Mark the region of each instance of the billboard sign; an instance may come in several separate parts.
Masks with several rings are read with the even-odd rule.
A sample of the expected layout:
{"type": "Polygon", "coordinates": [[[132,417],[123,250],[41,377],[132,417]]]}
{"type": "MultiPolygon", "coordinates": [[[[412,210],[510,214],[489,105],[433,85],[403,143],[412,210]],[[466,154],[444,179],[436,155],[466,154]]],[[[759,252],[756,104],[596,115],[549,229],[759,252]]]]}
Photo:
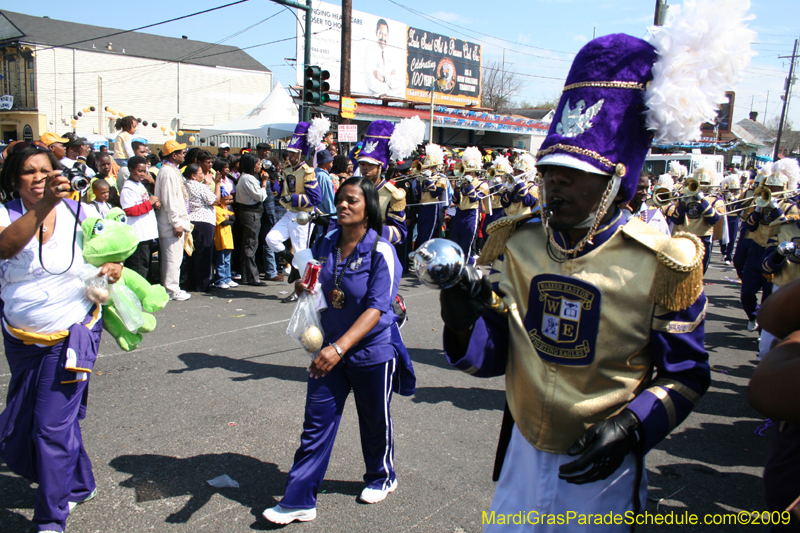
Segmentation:
{"type": "Polygon", "coordinates": [[[407,43],[407,99],[425,102],[430,102],[430,89],[436,82],[435,102],[450,105],[480,105],[481,47],[469,42],[409,27],[407,43]]]}
{"type": "MultiPolygon", "coordinates": [[[[435,96],[437,103],[461,106],[480,103],[481,49],[479,45],[410,27],[403,23],[391,19],[353,10],[351,25],[351,94],[378,97],[391,97],[426,102],[430,101],[430,88],[437,79],[441,80],[435,96]]],[[[332,91],[340,91],[341,29],[341,6],[320,1],[310,13],[312,37],[311,63],[329,71],[331,75],[329,81],[332,91]]],[[[297,38],[297,85],[303,85],[304,38],[301,23],[305,21],[305,12],[298,11],[297,38]]]]}

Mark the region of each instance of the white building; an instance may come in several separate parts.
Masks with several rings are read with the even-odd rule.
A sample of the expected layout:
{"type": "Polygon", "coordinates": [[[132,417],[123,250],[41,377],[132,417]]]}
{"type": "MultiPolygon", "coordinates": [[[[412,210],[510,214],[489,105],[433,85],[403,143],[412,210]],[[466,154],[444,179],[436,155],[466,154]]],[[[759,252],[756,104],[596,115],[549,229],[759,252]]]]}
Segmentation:
{"type": "Polygon", "coordinates": [[[120,116],[105,112],[106,108],[142,119],[137,135],[155,144],[162,144],[171,137],[168,132],[182,130],[188,133],[241,116],[265,98],[273,86],[272,73],[240,48],[198,41],[133,32],[110,35],[122,30],[54,20],[0,10],[0,75],[0,94],[7,103],[13,97],[12,108],[0,110],[0,128],[3,141],[38,138],[46,130],[61,134],[73,129],[72,120],[79,111],[82,115],[74,124],[78,135],[97,134],[113,138],[116,133],[114,122],[120,116]]]}

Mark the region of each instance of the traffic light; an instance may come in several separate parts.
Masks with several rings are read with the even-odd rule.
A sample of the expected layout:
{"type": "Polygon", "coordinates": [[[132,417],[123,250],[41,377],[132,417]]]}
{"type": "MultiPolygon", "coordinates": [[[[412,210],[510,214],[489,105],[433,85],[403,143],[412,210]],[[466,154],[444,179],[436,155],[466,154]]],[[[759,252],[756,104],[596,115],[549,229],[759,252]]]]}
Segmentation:
{"type": "Polygon", "coordinates": [[[327,81],[330,77],[330,73],[326,70],[321,70],[319,66],[308,66],[305,70],[304,97],[304,102],[315,105],[325,103],[331,100],[328,93],[330,86],[327,81]]]}

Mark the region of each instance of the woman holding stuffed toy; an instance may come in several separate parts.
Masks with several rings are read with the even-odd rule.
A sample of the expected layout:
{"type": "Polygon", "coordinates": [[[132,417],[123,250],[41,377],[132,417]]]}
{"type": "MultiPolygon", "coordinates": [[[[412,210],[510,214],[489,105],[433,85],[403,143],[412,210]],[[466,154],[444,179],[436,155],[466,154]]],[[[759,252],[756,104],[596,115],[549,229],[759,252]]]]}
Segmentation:
{"type": "MultiPolygon", "coordinates": [[[[378,503],[398,486],[393,465],[393,427],[389,409],[393,390],[404,395],[414,394],[414,379],[410,359],[400,336],[392,306],[398,291],[401,266],[392,245],[381,236],[382,224],[378,191],[367,177],[353,177],[343,183],[336,196],[338,227],[316,242],[313,248],[314,256],[321,264],[318,289],[324,296],[328,308],[321,312],[321,324],[324,331],[324,346],[310,365],[303,432],[287,481],[285,494],[280,504],[264,511],[264,518],[276,524],[313,520],[316,516],[316,496],[325,474],[346,400],[352,389],[355,398],[366,470],[364,477],[366,485],[359,497],[363,503],[378,503]]],[[[295,288],[298,294],[311,289],[298,281],[295,288]]]]}
{"type": "MultiPolygon", "coordinates": [[[[66,199],[71,193],[70,181],[58,171],[58,161],[46,146],[35,141],[13,143],[6,151],[0,182],[5,198],[15,198],[0,208],[0,296],[4,305],[2,322],[5,351],[11,374],[6,406],[0,417],[0,455],[12,471],[38,484],[35,500],[33,520],[39,531],[63,531],[70,510],[97,494],[90,460],[83,446],[79,422],[86,414],[88,380],[97,354],[102,327],[101,308],[87,299],[84,284],[79,275],[84,263],[81,251],[83,236],[79,223],[88,216],[99,216],[93,208],[66,199]]],[[[107,262],[100,270],[113,283],[121,278],[122,264],[107,262]]]]}

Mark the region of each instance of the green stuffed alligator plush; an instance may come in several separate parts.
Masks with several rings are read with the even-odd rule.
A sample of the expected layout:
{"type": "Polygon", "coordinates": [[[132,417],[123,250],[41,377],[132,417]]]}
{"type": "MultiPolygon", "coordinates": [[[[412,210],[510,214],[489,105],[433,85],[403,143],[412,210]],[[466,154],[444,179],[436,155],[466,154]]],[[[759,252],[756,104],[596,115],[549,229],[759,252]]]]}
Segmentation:
{"type": "MultiPolygon", "coordinates": [[[[122,262],[132,254],[138,245],[138,238],[133,228],[125,223],[125,212],[117,207],[108,212],[106,219],[88,218],[82,223],[82,231],[84,236],[83,249],[84,260],[91,265],[99,267],[108,262],[122,262]]],[[[142,333],[153,331],[156,326],[156,319],[151,313],[163,309],[169,300],[166,290],[160,285],[152,285],[135,271],[125,268],[117,285],[125,285],[140,300],[143,311],[142,316],[144,323],[135,333],[127,329],[112,299],[104,307],[103,319],[105,330],[109,332],[123,350],[130,351],[139,346],[143,340],[142,333]]]]}

